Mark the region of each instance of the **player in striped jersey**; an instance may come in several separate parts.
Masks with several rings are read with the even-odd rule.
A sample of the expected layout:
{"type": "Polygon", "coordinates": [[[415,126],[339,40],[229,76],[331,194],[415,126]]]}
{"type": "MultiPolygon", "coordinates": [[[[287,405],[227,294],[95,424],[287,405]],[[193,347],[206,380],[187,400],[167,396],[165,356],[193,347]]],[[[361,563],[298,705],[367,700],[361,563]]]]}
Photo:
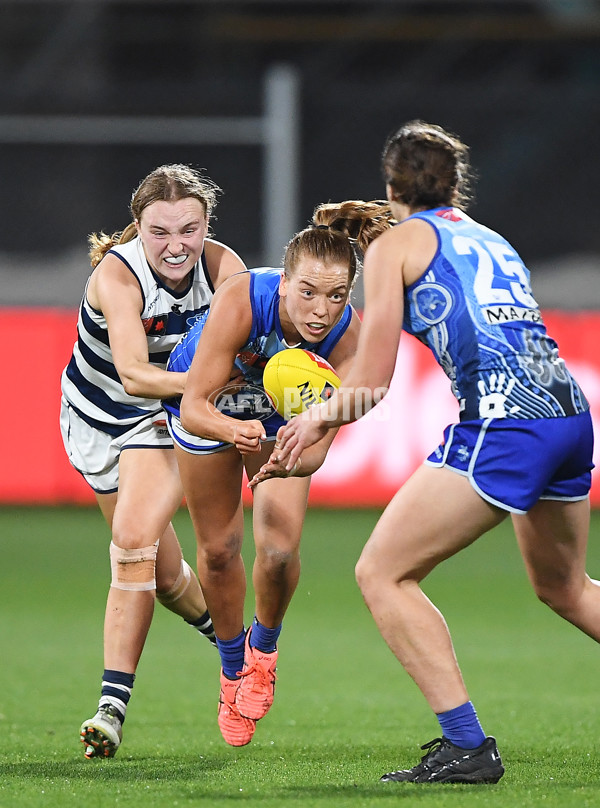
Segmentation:
{"type": "Polygon", "coordinates": [[[182,489],[171,440],[166,429],[160,399],[183,393],[187,374],[166,371],[166,362],[172,348],[210,304],[214,292],[228,276],[246,269],[242,261],[230,248],[209,237],[209,220],[220,190],[208,177],[186,165],[160,165],[138,185],[130,204],[133,221],[121,234],[90,236],[92,270],[79,311],[76,341],[70,361],[62,374],[61,430],[68,457],[92,488],[112,534],[110,553],[112,574],[104,627],[104,671],[98,713],[80,727],[86,757],[113,756],[118,747],[135,673],[152,618],[155,598],[214,641],[211,620],[196,576],[184,559],[170,519],[182,502],[182,489]]]}

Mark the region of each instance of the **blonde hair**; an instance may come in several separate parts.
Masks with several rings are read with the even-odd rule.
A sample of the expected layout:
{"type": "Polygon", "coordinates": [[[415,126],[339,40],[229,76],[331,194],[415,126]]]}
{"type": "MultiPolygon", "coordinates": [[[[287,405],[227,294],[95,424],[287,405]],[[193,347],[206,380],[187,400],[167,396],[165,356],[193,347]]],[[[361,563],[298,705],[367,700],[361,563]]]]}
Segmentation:
{"type": "Polygon", "coordinates": [[[188,198],[196,198],[202,205],[208,219],[217,203],[218,194],[222,192],[220,188],[200,171],[183,164],[169,164],[159,166],[143,179],[133,193],[130,204],[130,211],[134,220],[123,230],[109,235],[103,232],[91,234],[88,238],[90,260],[92,267],[96,267],[103,257],[113,246],[131,241],[137,234],[135,222],[140,220],[145,208],[157,201],[176,201],[188,198]]]}

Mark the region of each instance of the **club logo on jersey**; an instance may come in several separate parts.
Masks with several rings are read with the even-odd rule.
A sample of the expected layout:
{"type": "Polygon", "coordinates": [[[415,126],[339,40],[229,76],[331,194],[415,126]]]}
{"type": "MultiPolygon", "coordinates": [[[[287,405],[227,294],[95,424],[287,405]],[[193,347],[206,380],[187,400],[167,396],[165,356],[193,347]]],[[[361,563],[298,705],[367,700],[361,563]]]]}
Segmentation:
{"type": "Polygon", "coordinates": [[[440,322],[446,317],[452,306],[452,297],[450,291],[435,283],[422,283],[413,293],[413,303],[417,314],[427,325],[434,325],[440,322]]]}
{"type": "Polygon", "coordinates": [[[201,320],[205,320],[208,316],[209,310],[209,306],[205,305],[199,309],[196,313],[186,319],[186,325],[189,331],[197,322],[201,320]]]}

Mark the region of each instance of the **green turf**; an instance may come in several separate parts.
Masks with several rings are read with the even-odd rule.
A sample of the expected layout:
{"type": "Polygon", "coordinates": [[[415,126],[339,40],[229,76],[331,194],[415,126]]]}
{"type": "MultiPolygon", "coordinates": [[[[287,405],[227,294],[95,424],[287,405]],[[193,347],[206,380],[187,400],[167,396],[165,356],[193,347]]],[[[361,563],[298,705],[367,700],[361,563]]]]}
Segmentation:
{"type": "MultiPolygon", "coordinates": [[[[280,641],[279,679],[275,707],[259,724],[253,743],[239,750],[223,743],[215,721],[219,666],[216,651],[180,620],[158,606],[129,709],[123,746],[113,761],[84,760],[78,737],[79,723],[95,711],[102,668],[102,621],[108,577],[108,533],[96,509],[0,508],[0,636],[3,659],[0,663],[0,807],[62,806],[235,806],[335,808],[404,805],[420,808],[523,807],[581,808],[600,805],[600,756],[594,739],[599,717],[597,689],[599,663],[597,646],[539,604],[528,586],[509,526],[501,526],[429,576],[425,589],[447,617],[467,682],[485,730],[496,737],[508,771],[498,786],[420,786],[377,783],[380,773],[417,762],[421,745],[440,733],[422,697],[381,640],[354,584],[353,566],[378,515],[375,511],[310,511],[306,522],[301,580],[280,641]]],[[[600,514],[594,515],[589,561],[590,574],[600,577],[600,514]]],[[[185,511],[177,516],[177,527],[188,558],[193,564],[194,541],[185,511]]],[[[245,552],[251,558],[250,535],[245,552]]]]}

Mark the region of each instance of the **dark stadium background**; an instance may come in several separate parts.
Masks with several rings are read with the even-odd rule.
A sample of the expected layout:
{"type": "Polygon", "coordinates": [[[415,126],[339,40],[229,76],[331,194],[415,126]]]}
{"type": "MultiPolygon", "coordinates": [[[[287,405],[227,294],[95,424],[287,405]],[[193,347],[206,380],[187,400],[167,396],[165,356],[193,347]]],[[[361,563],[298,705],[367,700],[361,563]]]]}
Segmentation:
{"type": "Polygon", "coordinates": [[[600,114],[600,7],[595,0],[519,2],[405,2],[401,0],[309,0],[156,2],[103,0],[0,0],[0,302],[10,305],[77,305],[87,271],[84,240],[90,231],[119,229],[127,223],[129,194],[140,179],[160,162],[181,161],[203,167],[225,190],[214,225],[218,237],[235,247],[250,266],[268,262],[263,243],[262,152],[257,147],[177,144],[86,145],[33,143],[7,132],[6,121],[34,116],[225,117],[260,115],[266,73],[275,65],[289,66],[298,80],[298,146],[296,228],[305,225],[315,204],[325,200],[382,195],[378,158],[385,137],[404,120],[420,116],[454,129],[472,148],[472,159],[480,175],[472,213],[513,240],[534,273],[534,289],[544,307],[596,308],[600,305],[599,150],[600,114]]]}
{"type": "MultiPolygon", "coordinates": [[[[533,288],[553,336],[588,396],[594,417],[600,410],[600,226],[600,6],[598,0],[473,1],[337,0],[196,0],[192,2],[129,0],[0,0],[0,343],[8,346],[0,379],[18,402],[2,448],[14,460],[0,469],[0,503],[50,503],[92,500],[90,490],[68,464],[58,429],[59,380],[75,339],[75,315],[89,271],[85,241],[91,231],[122,229],[129,221],[128,202],[136,183],[161,162],[185,162],[204,169],[224,190],[213,225],[216,236],[238,251],[249,266],[279,264],[287,238],[308,222],[315,205],[326,200],[381,197],[380,154],[385,138],[403,122],[420,116],[454,130],[469,144],[479,178],[472,214],[510,239],[531,269],[533,288]]],[[[311,488],[311,503],[383,505],[412,469],[440,440],[442,428],[457,415],[444,377],[429,356],[417,359],[415,342],[407,338],[400,347],[403,372],[395,375],[392,418],[378,425],[376,437],[365,420],[344,429],[311,488]]],[[[591,494],[595,507],[600,500],[597,471],[591,494]]],[[[363,305],[359,280],[353,303],[363,305]]]]}

